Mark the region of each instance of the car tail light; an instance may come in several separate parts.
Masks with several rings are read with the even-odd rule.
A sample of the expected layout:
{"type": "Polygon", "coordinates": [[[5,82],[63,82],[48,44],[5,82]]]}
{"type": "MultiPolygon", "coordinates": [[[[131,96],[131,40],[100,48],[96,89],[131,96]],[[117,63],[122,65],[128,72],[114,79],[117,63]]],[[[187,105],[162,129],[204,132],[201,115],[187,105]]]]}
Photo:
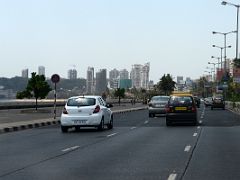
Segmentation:
{"type": "Polygon", "coordinates": [[[93,113],[98,113],[100,111],[100,107],[101,106],[97,105],[94,110],[93,113]]]}
{"type": "Polygon", "coordinates": [[[168,113],[172,112],[172,108],[170,106],[166,105],[165,108],[166,113],[168,113]]]}
{"type": "Polygon", "coordinates": [[[192,106],[192,112],[196,112],[197,110],[195,106],[192,106]]]}
{"type": "Polygon", "coordinates": [[[65,107],[62,112],[64,114],[68,114],[68,112],[65,107]]]}

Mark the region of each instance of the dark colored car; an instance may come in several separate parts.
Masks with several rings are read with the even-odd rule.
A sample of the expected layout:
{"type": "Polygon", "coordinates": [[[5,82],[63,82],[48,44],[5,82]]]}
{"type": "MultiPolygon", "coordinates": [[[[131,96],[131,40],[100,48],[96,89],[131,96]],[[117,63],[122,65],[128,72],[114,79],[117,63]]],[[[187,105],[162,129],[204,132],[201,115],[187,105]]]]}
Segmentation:
{"type": "Polygon", "coordinates": [[[223,99],[223,97],[217,96],[212,98],[212,103],[211,110],[213,110],[215,108],[222,108],[224,111],[225,107],[225,103],[223,99]]]}
{"type": "Polygon", "coordinates": [[[200,108],[200,104],[201,102],[200,98],[196,96],[193,96],[195,102],[197,107],[200,108]]]}
{"type": "Polygon", "coordinates": [[[168,126],[172,124],[173,123],[191,123],[194,125],[198,124],[197,123],[197,110],[196,105],[194,99],[191,95],[187,95],[183,94],[184,95],[174,95],[170,96],[170,98],[166,107],[166,125],[168,126]]]}

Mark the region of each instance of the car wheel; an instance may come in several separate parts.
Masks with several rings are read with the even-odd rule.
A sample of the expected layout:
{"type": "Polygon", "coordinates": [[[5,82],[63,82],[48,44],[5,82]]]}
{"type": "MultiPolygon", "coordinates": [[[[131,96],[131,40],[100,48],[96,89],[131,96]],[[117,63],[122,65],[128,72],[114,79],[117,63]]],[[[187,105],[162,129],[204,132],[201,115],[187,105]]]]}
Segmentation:
{"type": "Polygon", "coordinates": [[[108,129],[112,129],[113,127],[113,117],[111,117],[111,119],[109,123],[110,124],[107,124],[108,129]]]}
{"type": "Polygon", "coordinates": [[[102,117],[101,121],[98,127],[99,132],[100,131],[104,130],[104,118],[102,117]]]}
{"type": "Polygon", "coordinates": [[[225,107],[223,107],[223,110],[225,110],[225,107]]]}
{"type": "Polygon", "coordinates": [[[64,133],[68,132],[68,127],[64,126],[61,126],[61,131],[64,133]]]}
{"type": "Polygon", "coordinates": [[[213,110],[213,107],[211,107],[211,110],[213,110]]]}

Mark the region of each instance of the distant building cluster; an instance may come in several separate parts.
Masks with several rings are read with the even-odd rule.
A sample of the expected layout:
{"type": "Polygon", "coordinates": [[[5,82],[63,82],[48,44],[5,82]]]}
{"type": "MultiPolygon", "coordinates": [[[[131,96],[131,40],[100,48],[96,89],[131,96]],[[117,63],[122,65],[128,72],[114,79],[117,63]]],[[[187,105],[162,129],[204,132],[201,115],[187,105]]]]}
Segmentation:
{"type": "MultiPolygon", "coordinates": [[[[128,89],[132,88],[141,89],[148,89],[154,85],[153,81],[150,81],[149,78],[150,67],[150,63],[149,62],[142,65],[143,64],[136,64],[132,65],[130,72],[126,69],[122,69],[120,70],[116,69],[116,68],[109,71],[109,76],[107,79],[107,69],[101,69],[98,71],[96,73],[94,67],[88,67],[86,75],[86,85],[85,90],[87,94],[101,94],[107,90],[105,89],[114,89],[121,88],[128,89]]],[[[75,67],[70,69],[67,72],[67,78],[71,80],[79,79],[78,78],[78,73],[75,67]]],[[[38,69],[38,74],[41,75],[45,75],[45,67],[43,66],[39,66],[38,69]]],[[[22,72],[22,77],[25,78],[29,78],[29,70],[27,69],[23,69],[22,72]]]]}
{"type": "Polygon", "coordinates": [[[186,78],[185,80],[183,76],[177,76],[176,81],[175,90],[178,91],[188,91],[192,90],[194,84],[193,79],[192,81],[190,77],[186,77],[186,78]]]}

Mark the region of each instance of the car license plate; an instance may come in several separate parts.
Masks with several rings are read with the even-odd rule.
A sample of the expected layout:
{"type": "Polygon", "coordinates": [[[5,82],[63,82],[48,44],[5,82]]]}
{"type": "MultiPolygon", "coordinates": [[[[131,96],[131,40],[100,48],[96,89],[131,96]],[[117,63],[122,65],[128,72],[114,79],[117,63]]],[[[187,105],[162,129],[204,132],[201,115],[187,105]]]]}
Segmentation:
{"type": "Polygon", "coordinates": [[[73,120],[74,124],[81,125],[86,124],[86,120],[73,120]]]}
{"type": "Polygon", "coordinates": [[[187,107],[175,107],[175,110],[179,111],[183,111],[187,110],[187,107]]]}

